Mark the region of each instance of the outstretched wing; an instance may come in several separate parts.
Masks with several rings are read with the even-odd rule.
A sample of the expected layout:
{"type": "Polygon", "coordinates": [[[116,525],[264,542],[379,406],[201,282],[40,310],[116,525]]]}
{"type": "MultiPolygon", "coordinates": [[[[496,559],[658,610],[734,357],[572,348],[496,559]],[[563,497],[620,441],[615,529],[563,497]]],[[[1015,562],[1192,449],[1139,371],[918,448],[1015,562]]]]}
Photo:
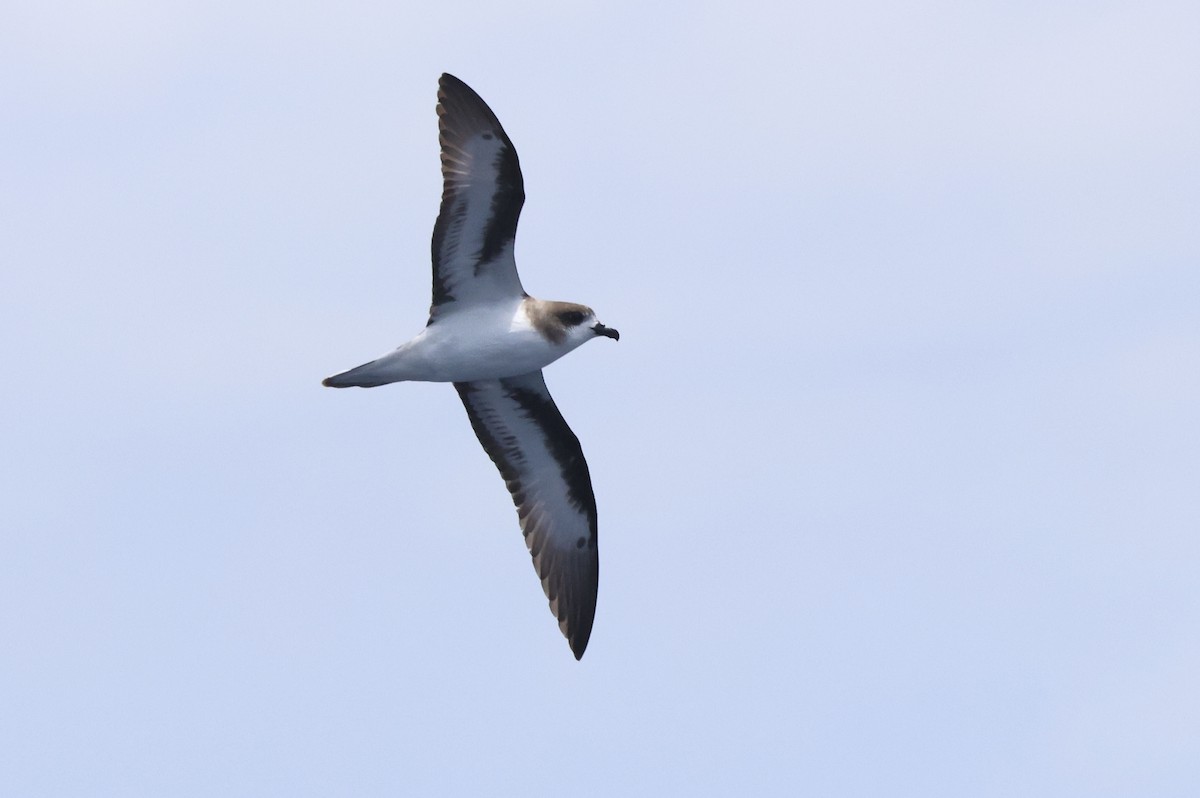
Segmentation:
{"type": "Polygon", "coordinates": [[[444,185],[441,206],[432,236],[433,294],[429,324],[435,323],[440,316],[470,304],[525,296],[514,261],[514,238],[524,198],[523,180],[517,153],[493,112],[471,88],[450,74],[442,74],[438,92],[439,138],[444,185]]]}
{"type": "Polygon", "coordinates": [[[547,390],[541,370],[505,379],[455,383],[477,437],[501,473],[517,507],[520,524],[550,606],[577,660],[584,654],[593,625],[598,585],[597,513],[589,472],[579,441],[568,426],[547,390]]]}

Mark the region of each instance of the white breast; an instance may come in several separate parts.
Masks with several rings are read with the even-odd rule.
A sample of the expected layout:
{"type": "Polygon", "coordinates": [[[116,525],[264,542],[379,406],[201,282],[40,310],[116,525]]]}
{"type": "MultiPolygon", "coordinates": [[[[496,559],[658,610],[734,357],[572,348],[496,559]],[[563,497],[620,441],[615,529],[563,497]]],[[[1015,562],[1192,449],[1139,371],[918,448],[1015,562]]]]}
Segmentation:
{"type": "Polygon", "coordinates": [[[533,328],[520,302],[508,307],[483,306],[444,316],[428,327],[408,345],[408,357],[422,364],[422,376],[412,376],[407,379],[462,382],[509,377],[538,370],[564,355],[571,347],[552,344],[533,328]]]}

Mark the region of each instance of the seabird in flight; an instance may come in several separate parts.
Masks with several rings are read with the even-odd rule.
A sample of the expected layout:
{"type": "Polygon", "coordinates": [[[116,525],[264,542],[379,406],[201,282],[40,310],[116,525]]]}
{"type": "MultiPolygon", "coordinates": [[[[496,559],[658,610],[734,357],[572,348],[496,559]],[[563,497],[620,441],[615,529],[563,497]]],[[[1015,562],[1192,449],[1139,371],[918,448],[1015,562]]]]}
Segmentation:
{"type": "Polygon", "coordinates": [[[444,189],[432,239],[433,283],[430,316],[425,328],[408,342],[380,358],[323,380],[329,387],[371,387],[408,380],[454,383],[479,441],[500,472],[516,506],[521,528],[551,608],[577,660],[583,656],[592,629],[598,584],[597,513],[589,472],[579,441],[567,425],[547,389],[541,369],[597,336],[618,340],[619,332],[601,323],[591,308],[575,303],[537,299],[524,292],[514,261],[514,241],[525,192],[517,153],[494,113],[470,87],[450,74],[443,74],[439,82],[437,113],[444,189]]]}

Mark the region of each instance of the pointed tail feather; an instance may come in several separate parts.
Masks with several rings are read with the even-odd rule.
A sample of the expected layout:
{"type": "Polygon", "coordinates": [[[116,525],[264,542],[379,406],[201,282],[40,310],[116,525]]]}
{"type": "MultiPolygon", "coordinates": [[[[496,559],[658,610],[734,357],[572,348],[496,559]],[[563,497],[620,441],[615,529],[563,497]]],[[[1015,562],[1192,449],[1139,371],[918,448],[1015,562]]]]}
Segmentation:
{"type": "Polygon", "coordinates": [[[394,382],[395,378],[390,378],[381,373],[380,360],[375,360],[324,379],[322,385],[335,388],[358,387],[374,387],[394,382]]]}

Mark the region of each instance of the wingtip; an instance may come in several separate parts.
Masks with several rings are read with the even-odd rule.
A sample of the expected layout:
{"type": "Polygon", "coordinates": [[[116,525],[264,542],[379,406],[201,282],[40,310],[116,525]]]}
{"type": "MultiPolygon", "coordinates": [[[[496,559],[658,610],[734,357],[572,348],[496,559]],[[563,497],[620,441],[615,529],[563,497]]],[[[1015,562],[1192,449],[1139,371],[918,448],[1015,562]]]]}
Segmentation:
{"type": "Polygon", "coordinates": [[[439,78],[438,83],[438,87],[440,92],[444,93],[447,89],[461,87],[466,87],[466,83],[456,76],[448,72],[443,72],[439,78]]]}
{"type": "Polygon", "coordinates": [[[581,661],[589,642],[591,629],[590,628],[581,634],[577,634],[573,637],[567,636],[568,643],[574,656],[577,661],[581,661]]]}

